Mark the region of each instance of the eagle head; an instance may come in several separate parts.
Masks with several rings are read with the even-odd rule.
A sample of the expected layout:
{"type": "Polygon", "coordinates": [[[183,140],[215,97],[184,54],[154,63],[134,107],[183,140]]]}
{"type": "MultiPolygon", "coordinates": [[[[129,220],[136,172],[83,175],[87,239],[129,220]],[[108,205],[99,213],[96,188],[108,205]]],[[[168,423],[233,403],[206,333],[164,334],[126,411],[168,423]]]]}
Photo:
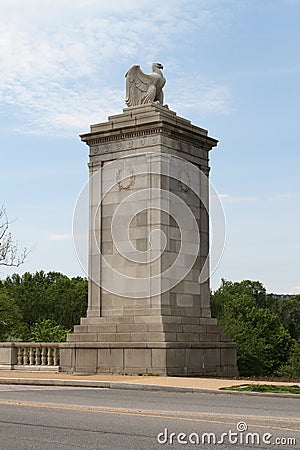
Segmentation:
{"type": "Polygon", "coordinates": [[[157,68],[163,70],[163,65],[162,64],[157,62],[158,63],[153,63],[153,65],[152,66],[157,68]]]}

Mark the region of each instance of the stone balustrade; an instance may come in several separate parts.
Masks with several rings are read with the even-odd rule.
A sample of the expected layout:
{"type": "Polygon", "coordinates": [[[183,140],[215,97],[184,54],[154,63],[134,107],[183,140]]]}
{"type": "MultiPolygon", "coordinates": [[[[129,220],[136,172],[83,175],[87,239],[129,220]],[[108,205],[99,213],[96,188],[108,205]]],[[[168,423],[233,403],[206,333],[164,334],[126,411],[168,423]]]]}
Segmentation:
{"type": "Polygon", "coordinates": [[[29,343],[17,342],[13,343],[7,342],[0,342],[0,370],[17,370],[38,371],[59,372],[60,354],[60,343],[29,343]]]}

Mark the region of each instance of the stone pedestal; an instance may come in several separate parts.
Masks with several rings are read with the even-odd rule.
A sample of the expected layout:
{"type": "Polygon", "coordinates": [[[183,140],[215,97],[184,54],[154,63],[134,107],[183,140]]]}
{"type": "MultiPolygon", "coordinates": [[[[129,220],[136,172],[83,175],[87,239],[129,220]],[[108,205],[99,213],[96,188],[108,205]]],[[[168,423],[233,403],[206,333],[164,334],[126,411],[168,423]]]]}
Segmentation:
{"type": "Polygon", "coordinates": [[[109,122],[92,125],[90,133],[80,136],[90,149],[90,180],[89,207],[90,211],[89,264],[89,298],[87,315],[68,337],[61,351],[61,366],[64,371],[80,373],[148,374],[192,376],[197,375],[228,376],[237,375],[236,346],[210,316],[209,287],[209,220],[208,211],[209,191],[208,176],[209,172],[208,155],[211,148],[217,145],[217,141],[209,137],[207,131],[192,124],[161,105],[149,104],[124,109],[122,114],[109,117],[109,122]]]}
{"type": "Polygon", "coordinates": [[[14,343],[5,342],[1,342],[3,343],[0,343],[0,370],[12,370],[17,363],[17,353],[18,351],[14,343]]]}

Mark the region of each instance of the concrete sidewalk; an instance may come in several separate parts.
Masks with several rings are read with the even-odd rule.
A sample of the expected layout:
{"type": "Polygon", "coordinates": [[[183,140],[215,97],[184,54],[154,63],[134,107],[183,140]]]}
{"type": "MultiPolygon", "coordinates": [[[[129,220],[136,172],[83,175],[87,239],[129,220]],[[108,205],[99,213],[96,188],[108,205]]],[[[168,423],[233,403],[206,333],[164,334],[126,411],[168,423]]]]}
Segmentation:
{"type": "MultiPolygon", "coordinates": [[[[249,384],[300,385],[300,383],[289,382],[258,381],[243,379],[196,378],[173,377],[153,376],[129,376],[107,375],[77,375],[61,373],[33,372],[21,371],[11,370],[13,371],[0,371],[0,384],[15,384],[34,385],[57,386],[92,387],[118,389],[145,390],[158,391],[156,390],[185,392],[228,393],[228,391],[217,391],[222,387],[237,386],[243,384],[249,384]]],[[[263,395],[260,393],[245,393],[235,392],[235,394],[252,394],[263,395]]],[[[293,394],[274,394],[275,395],[291,396],[293,394]]],[[[265,394],[269,396],[273,394],[265,394]]]]}

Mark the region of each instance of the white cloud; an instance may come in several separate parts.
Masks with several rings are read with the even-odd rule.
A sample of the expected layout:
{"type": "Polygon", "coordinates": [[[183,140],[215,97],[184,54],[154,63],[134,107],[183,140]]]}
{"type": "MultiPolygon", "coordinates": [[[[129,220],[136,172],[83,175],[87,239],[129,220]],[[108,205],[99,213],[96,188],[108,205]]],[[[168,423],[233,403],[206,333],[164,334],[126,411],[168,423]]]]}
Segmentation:
{"type": "Polygon", "coordinates": [[[231,203],[244,203],[255,202],[257,199],[254,197],[238,197],[232,196],[228,194],[219,194],[219,199],[220,197],[221,201],[231,203]]]}
{"type": "Polygon", "coordinates": [[[294,192],[296,193],[286,192],[288,193],[284,193],[278,194],[276,198],[282,200],[300,200],[300,193],[294,192]]]}
{"type": "MultiPolygon", "coordinates": [[[[15,130],[47,134],[74,134],[90,123],[106,120],[107,115],[119,111],[124,107],[124,73],[131,64],[140,62],[146,72],[149,68],[143,64],[149,64],[162,54],[176,51],[176,42],[189,38],[189,33],[200,30],[216,30],[221,24],[222,12],[216,8],[209,9],[204,2],[189,1],[184,3],[175,0],[162,4],[157,0],[150,2],[136,0],[101,2],[97,0],[60,1],[56,0],[44,0],[42,9],[38,0],[1,1],[0,60],[0,103],[14,113],[16,121],[15,130]]],[[[226,87],[211,85],[203,87],[203,83],[197,83],[191,79],[178,80],[170,90],[170,99],[185,112],[188,108],[202,112],[219,114],[230,111],[230,94],[226,87]]],[[[175,65],[170,57],[170,66],[175,65]]]]}
{"type": "Polygon", "coordinates": [[[213,84],[209,85],[199,77],[183,77],[181,78],[177,78],[170,89],[168,87],[168,92],[171,102],[174,98],[174,104],[176,101],[176,109],[178,108],[184,114],[188,113],[211,114],[227,114],[233,111],[231,95],[229,89],[225,86],[215,85],[213,84]]]}

